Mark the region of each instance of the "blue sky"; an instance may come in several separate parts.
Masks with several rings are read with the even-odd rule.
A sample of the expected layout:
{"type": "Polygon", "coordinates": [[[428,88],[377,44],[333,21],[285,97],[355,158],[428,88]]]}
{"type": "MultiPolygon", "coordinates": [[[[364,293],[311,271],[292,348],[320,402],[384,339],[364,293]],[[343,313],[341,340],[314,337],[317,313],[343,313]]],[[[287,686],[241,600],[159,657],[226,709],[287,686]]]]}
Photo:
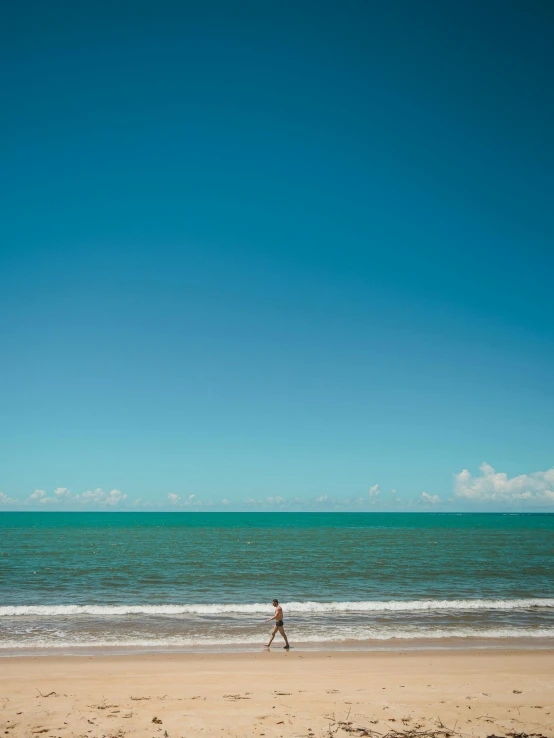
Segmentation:
{"type": "Polygon", "coordinates": [[[553,5],[547,2],[425,3],[180,3],[12,4],[0,31],[2,81],[0,311],[0,499],[6,507],[182,507],[348,509],[554,508],[554,190],[553,5]]]}

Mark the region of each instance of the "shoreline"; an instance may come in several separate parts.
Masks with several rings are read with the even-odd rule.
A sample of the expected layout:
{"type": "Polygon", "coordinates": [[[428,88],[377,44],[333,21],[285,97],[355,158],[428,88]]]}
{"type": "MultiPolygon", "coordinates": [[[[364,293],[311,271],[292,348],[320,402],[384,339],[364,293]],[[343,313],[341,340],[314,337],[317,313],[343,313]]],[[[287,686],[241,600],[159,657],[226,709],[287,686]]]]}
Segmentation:
{"type": "Polygon", "coordinates": [[[505,736],[511,733],[552,736],[554,723],[554,650],[433,650],[387,652],[287,651],[279,648],[255,653],[112,655],[97,656],[14,658],[4,661],[0,676],[0,727],[12,737],[44,733],[47,738],[143,736],[147,738],[218,735],[287,738],[297,736],[383,735],[395,731],[402,736],[414,731],[435,736],[505,736]]]}
{"type": "MultiPolygon", "coordinates": [[[[438,639],[396,639],[365,641],[323,641],[313,642],[291,641],[291,650],[303,653],[385,653],[412,652],[417,653],[428,652],[463,652],[488,651],[495,652],[528,651],[554,651],[554,638],[527,638],[501,639],[459,638],[453,637],[438,639]]],[[[124,657],[156,655],[199,655],[254,654],[265,650],[262,637],[259,643],[227,644],[205,644],[178,646],[149,644],[125,646],[94,645],[74,646],[0,648],[0,659],[35,658],[66,658],[119,656],[124,657]]],[[[277,641],[271,650],[278,650],[281,642],[277,641]]]]}
{"type": "MultiPolygon", "coordinates": [[[[394,661],[394,657],[399,655],[407,657],[415,662],[420,658],[435,657],[444,662],[453,659],[491,658],[499,660],[508,657],[534,657],[552,660],[554,667],[554,646],[542,649],[535,649],[530,647],[493,649],[481,648],[468,651],[464,649],[422,649],[415,651],[407,651],[403,649],[377,652],[363,650],[335,651],[326,649],[307,651],[292,648],[287,652],[280,646],[268,649],[261,647],[256,651],[224,652],[151,652],[139,654],[127,653],[108,653],[98,654],[98,660],[116,663],[120,660],[151,661],[160,663],[169,660],[178,662],[219,661],[223,664],[240,662],[251,663],[259,657],[270,658],[278,654],[286,658],[294,656],[311,660],[317,660],[331,658],[365,662],[369,663],[374,655],[380,663],[381,659],[394,661]]],[[[76,655],[70,662],[78,663],[79,659],[87,663],[97,660],[89,655],[76,655]]],[[[50,655],[44,657],[53,663],[64,663],[66,655],[50,655]]],[[[9,659],[13,662],[27,662],[29,658],[22,656],[9,659]]],[[[552,681],[554,687],[554,669],[552,670],[552,681]]],[[[5,676],[0,674],[0,683],[5,676]]],[[[31,660],[40,660],[38,656],[31,660]]]]}

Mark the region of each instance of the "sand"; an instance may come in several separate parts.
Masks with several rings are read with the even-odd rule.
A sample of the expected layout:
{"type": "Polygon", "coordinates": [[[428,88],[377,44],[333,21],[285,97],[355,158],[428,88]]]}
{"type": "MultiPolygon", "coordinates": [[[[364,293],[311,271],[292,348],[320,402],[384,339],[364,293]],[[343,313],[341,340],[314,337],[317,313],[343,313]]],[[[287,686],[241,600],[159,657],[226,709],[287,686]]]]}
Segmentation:
{"type": "Polygon", "coordinates": [[[66,656],[0,658],[0,736],[79,736],[94,738],[129,735],[156,738],[199,736],[313,736],[382,735],[396,731],[442,731],[442,735],[503,736],[514,732],[554,736],[554,651],[334,652],[275,651],[238,654],[172,654],[78,657],[66,656]]]}

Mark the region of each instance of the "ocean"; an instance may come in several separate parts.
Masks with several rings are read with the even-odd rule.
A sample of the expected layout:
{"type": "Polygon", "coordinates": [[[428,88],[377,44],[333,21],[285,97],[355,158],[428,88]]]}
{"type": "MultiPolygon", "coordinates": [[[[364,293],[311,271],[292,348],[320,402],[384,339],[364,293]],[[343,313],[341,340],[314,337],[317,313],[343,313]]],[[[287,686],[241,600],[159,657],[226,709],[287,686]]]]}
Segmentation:
{"type": "Polygon", "coordinates": [[[272,598],[282,601],[288,638],[297,648],[402,649],[412,648],[554,646],[554,514],[312,513],[172,513],[0,512],[0,655],[24,654],[180,650],[247,650],[260,648],[272,627],[263,620],[273,615],[272,598]]]}

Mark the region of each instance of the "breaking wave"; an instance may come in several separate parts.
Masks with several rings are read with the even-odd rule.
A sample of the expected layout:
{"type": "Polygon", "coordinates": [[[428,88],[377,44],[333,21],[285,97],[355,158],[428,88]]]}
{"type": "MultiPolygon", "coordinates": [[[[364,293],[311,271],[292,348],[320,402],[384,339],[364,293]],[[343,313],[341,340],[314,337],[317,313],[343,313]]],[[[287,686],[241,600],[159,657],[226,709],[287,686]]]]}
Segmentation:
{"type": "MultiPolygon", "coordinates": [[[[349,612],[398,612],[492,610],[508,611],[512,610],[536,608],[554,608],[554,598],[526,598],[524,599],[496,599],[410,600],[335,602],[315,602],[311,601],[282,603],[287,614],[319,614],[349,612]]],[[[78,616],[82,615],[105,616],[150,615],[170,616],[179,615],[262,614],[267,612],[269,607],[268,603],[240,604],[215,604],[119,605],[48,605],[0,606],[0,617],[33,616],[78,616]]]]}

